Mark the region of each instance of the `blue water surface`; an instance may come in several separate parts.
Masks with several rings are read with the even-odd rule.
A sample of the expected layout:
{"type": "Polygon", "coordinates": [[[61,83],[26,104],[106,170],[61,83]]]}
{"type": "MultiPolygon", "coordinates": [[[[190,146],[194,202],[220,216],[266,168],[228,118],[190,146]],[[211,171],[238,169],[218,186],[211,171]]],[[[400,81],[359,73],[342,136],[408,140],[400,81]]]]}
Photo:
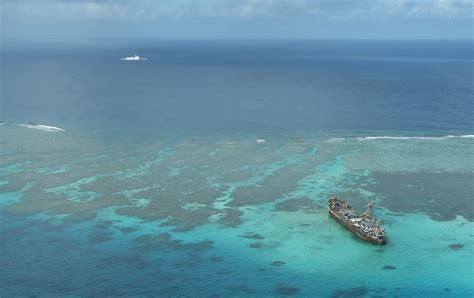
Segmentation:
{"type": "Polygon", "coordinates": [[[8,43],[1,49],[0,144],[0,297],[50,296],[312,296],[323,297],[386,296],[473,297],[474,245],[473,219],[474,168],[473,41],[277,40],[135,40],[70,40],[45,43],[8,43]],[[327,215],[326,201],[333,194],[344,198],[362,212],[368,199],[377,200],[376,213],[388,233],[388,244],[380,247],[360,241],[327,215]],[[119,59],[136,53],[149,59],[130,63],[119,59]],[[32,122],[66,129],[62,131],[24,124],[32,122]]]}
{"type": "Polygon", "coordinates": [[[352,131],[389,130],[416,131],[435,133],[442,131],[471,132],[473,115],[473,41],[372,41],[368,40],[258,41],[247,40],[235,41],[210,40],[206,41],[144,40],[102,41],[98,40],[26,45],[8,44],[2,52],[2,116],[4,120],[36,122],[44,121],[61,125],[85,127],[97,125],[105,129],[124,128],[159,130],[236,131],[313,131],[344,130],[352,131]],[[135,52],[149,59],[138,63],[118,60],[135,52]]]}

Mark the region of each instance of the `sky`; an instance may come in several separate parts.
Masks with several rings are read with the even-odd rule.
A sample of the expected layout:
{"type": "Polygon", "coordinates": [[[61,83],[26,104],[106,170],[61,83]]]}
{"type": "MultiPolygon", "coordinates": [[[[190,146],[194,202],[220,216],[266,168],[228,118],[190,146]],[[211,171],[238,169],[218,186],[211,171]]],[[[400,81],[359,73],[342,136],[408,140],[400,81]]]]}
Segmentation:
{"type": "Polygon", "coordinates": [[[473,30],[474,0],[127,0],[0,0],[1,18],[1,40],[26,40],[90,38],[222,38],[277,39],[344,38],[367,39],[473,39],[473,30]]]}

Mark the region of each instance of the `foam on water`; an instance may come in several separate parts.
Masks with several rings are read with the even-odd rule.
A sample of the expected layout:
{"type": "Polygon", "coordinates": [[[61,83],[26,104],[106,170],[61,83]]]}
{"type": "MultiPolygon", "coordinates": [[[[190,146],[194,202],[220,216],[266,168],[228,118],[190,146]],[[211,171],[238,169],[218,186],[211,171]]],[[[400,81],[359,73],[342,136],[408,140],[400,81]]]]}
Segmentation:
{"type": "Polygon", "coordinates": [[[66,130],[63,128],[53,126],[38,124],[19,124],[16,126],[28,128],[35,129],[52,132],[63,132],[66,130]]]}
{"type": "Polygon", "coordinates": [[[332,143],[342,142],[346,140],[370,141],[377,140],[445,140],[455,138],[474,138],[474,135],[467,134],[465,135],[456,135],[434,136],[368,136],[358,137],[346,138],[336,137],[327,139],[325,142],[332,143]]]}

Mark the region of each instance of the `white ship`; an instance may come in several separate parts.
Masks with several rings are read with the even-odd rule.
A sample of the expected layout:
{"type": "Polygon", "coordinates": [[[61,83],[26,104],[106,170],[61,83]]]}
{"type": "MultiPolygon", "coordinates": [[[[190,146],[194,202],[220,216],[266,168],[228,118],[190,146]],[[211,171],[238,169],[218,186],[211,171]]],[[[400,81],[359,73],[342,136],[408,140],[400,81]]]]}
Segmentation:
{"type": "Polygon", "coordinates": [[[144,57],[141,57],[135,54],[136,55],[124,57],[119,60],[128,61],[143,61],[148,59],[144,57]]]}

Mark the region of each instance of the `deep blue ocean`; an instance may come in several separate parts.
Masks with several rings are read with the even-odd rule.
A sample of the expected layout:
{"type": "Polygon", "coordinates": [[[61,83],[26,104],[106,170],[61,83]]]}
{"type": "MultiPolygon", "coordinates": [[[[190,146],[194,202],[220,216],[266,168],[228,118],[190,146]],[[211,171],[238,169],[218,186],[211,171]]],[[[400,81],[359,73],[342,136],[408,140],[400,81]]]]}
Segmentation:
{"type": "Polygon", "coordinates": [[[474,293],[474,41],[335,40],[134,40],[71,40],[48,42],[3,42],[0,69],[0,297],[29,296],[336,296],[435,296],[472,297],[474,293]],[[376,214],[386,228],[389,241],[384,247],[361,242],[327,215],[326,202],[330,195],[340,196],[362,211],[369,198],[377,200],[376,214]],[[123,61],[119,58],[136,54],[148,59],[143,61],[123,61]]]}

